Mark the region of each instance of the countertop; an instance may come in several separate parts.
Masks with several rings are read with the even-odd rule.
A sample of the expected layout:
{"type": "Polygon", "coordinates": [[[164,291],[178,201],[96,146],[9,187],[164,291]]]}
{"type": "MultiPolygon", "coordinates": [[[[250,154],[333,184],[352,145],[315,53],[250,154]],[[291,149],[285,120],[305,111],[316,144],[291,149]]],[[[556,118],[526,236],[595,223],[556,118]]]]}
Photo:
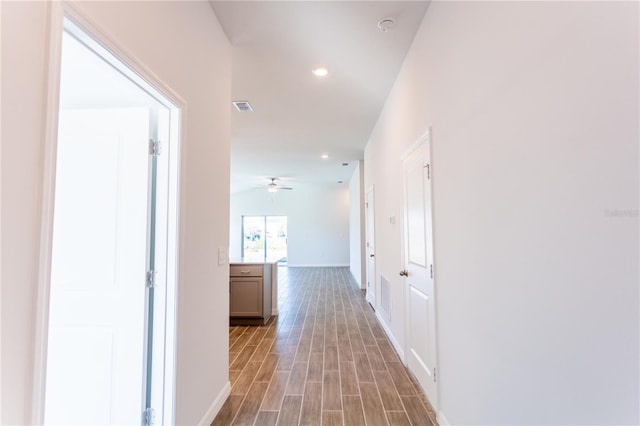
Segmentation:
{"type": "Polygon", "coordinates": [[[275,264],[280,259],[249,258],[246,257],[242,258],[229,258],[229,265],[236,264],[252,264],[256,265],[269,264],[275,264]]]}

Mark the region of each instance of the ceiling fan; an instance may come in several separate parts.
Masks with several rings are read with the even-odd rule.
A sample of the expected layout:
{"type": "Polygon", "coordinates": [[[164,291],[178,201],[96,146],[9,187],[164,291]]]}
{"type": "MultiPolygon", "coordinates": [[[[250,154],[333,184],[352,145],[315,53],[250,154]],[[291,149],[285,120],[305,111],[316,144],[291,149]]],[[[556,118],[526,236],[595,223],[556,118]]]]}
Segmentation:
{"type": "Polygon", "coordinates": [[[294,188],[290,187],[281,186],[276,183],[277,178],[271,178],[271,183],[268,184],[267,188],[268,192],[276,192],[280,189],[285,190],[291,190],[294,188]]]}

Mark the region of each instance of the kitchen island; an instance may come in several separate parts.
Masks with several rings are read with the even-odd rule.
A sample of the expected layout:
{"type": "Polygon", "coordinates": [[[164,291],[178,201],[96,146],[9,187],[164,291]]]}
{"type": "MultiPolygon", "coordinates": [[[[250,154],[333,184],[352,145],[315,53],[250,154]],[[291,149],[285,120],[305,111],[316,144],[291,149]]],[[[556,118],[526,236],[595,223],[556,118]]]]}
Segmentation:
{"type": "Polygon", "coordinates": [[[230,277],[229,281],[230,289],[230,325],[257,325],[266,324],[272,315],[277,315],[277,279],[277,260],[244,258],[230,259],[230,277]]]}

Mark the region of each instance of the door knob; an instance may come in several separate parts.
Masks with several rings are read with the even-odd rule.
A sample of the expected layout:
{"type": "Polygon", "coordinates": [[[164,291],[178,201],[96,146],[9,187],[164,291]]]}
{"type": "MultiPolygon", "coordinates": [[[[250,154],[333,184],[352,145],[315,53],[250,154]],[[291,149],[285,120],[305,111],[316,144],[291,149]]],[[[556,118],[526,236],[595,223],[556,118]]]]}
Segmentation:
{"type": "Polygon", "coordinates": [[[375,254],[370,254],[370,258],[371,256],[373,259],[374,255],[375,254]]]}
{"type": "Polygon", "coordinates": [[[403,270],[398,273],[400,274],[398,275],[403,276],[407,277],[409,275],[407,270],[403,270]]]}

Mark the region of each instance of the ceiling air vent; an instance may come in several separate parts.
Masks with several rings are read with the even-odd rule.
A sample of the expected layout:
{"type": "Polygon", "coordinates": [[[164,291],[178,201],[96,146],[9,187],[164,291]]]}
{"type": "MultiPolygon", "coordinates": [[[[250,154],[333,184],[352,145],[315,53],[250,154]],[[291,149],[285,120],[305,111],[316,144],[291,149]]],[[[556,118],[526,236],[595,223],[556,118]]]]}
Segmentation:
{"type": "Polygon", "coordinates": [[[253,111],[253,109],[249,103],[250,102],[244,101],[236,101],[232,102],[236,109],[241,112],[249,112],[253,111]]]}

